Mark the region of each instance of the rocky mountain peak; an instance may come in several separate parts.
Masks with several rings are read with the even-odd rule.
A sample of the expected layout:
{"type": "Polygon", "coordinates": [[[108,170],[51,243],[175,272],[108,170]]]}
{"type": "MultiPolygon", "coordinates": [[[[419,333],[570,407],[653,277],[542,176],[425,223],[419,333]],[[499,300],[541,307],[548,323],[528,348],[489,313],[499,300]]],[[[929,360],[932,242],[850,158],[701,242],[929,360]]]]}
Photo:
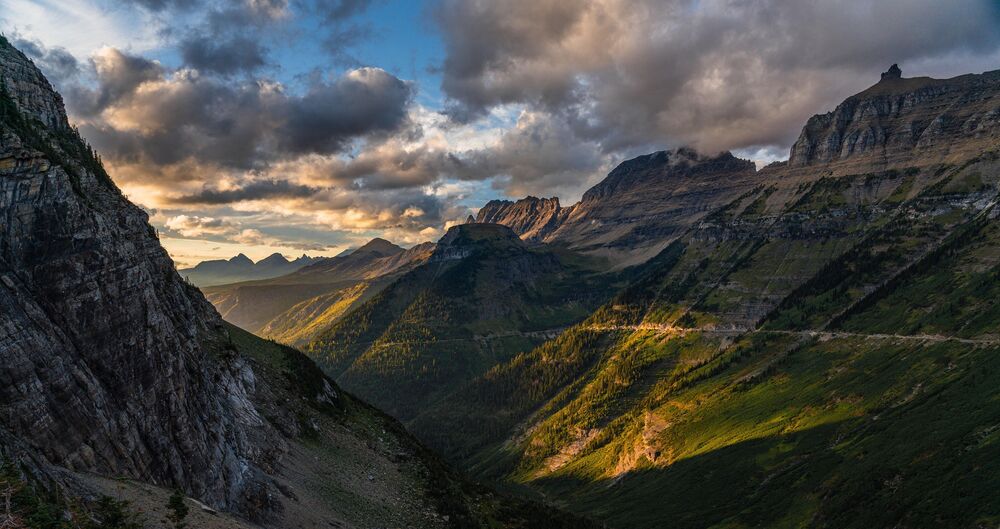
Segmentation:
{"type": "Polygon", "coordinates": [[[256,264],[261,265],[287,265],[290,261],[281,254],[276,252],[263,259],[256,264]]]}
{"type": "Polygon", "coordinates": [[[31,118],[36,119],[48,127],[55,129],[69,129],[69,124],[61,97],[28,57],[10,44],[4,37],[0,35],[0,89],[4,90],[15,103],[20,111],[31,118]]]}
{"type": "Polygon", "coordinates": [[[395,255],[405,250],[401,247],[381,238],[374,238],[367,243],[353,252],[352,255],[377,254],[380,256],[384,256],[395,255]]]}
{"type": "Polygon", "coordinates": [[[534,242],[541,241],[548,235],[557,228],[565,212],[561,206],[558,198],[539,198],[531,196],[515,201],[505,200],[494,200],[489,202],[479,210],[475,222],[490,224],[502,224],[511,228],[525,240],[534,242]]]}
{"type": "Polygon", "coordinates": [[[897,64],[893,64],[887,71],[881,74],[881,80],[893,80],[902,78],[902,72],[897,64]]]}
{"type": "Polygon", "coordinates": [[[244,254],[240,253],[235,256],[229,259],[228,262],[235,265],[252,265],[255,263],[251,259],[244,254]]]}
{"type": "Polygon", "coordinates": [[[948,79],[935,79],[926,77],[904,78],[898,65],[893,65],[875,85],[847,99],[831,112],[814,116],[808,121],[790,152],[789,166],[794,168],[822,164],[844,172],[875,166],[881,168],[905,166],[920,166],[943,162],[961,162],[986,151],[994,150],[1000,131],[1000,71],[966,75],[948,79]]]}
{"type": "Polygon", "coordinates": [[[510,228],[500,224],[480,223],[458,225],[451,227],[435,246],[431,261],[459,259],[467,257],[477,252],[502,250],[514,248],[524,248],[525,244],[517,234],[510,228]]]}
{"type": "Polygon", "coordinates": [[[757,184],[759,178],[753,161],[740,159],[728,152],[708,157],[686,146],[670,151],[660,151],[623,161],[601,182],[587,191],[580,202],[568,207],[561,206],[558,199],[529,197],[514,202],[507,200],[491,200],[478,213],[476,222],[504,224],[529,242],[557,242],[588,253],[611,258],[611,266],[625,266],[641,262],[654,255],[691,223],[757,184]]]}
{"type": "Polygon", "coordinates": [[[616,194],[627,193],[640,188],[647,192],[657,187],[679,185],[678,180],[706,175],[739,172],[753,172],[757,169],[752,161],[737,158],[729,152],[724,152],[715,156],[705,156],[688,147],[681,147],[672,151],[661,151],[637,157],[623,162],[610,172],[604,180],[586,192],[583,197],[582,203],[599,201],[616,194]]]}

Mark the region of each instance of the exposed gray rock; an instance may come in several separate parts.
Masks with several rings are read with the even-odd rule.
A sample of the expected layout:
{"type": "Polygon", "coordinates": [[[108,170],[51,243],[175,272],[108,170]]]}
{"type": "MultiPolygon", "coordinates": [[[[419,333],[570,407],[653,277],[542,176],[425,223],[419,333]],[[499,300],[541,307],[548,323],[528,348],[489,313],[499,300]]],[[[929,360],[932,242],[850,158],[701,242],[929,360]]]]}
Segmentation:
{"type": "Polygon", "coordinates": [[[259,415],[254,400],[258,392],[252,368],[227,345],[220,318],[198,291],[180,279],[144,213],[65,150],[83,143],[67,123],[61,100],[33,65],[18,51],[0,39],[0,72],[4,81],[5,116],[0,122],[0,375],[0,428],[18,439],[22,456],[79,471],[131,477],[155,484],[179,486],[212,506],[263,519],[279,507],[268,475],[285,449],[285,440],[259,415]],[[28,133],[40,135],[50,151],[64,160],[60,166],[25,140],[28,133]],[[12,114],[11,102],[21,116],[12,114]]]}
{"type": "Polygon", "coordinates": [[[560,207],[559,199],[554,197],[547,199],[530,196],[515,202],[504,200],[493,200],[489,202],[478,211],[475,222],[504,224],[512,229],[525,240],[535,242],[542,242],[556,229],[560,226],[568,211],[560,207]]]}
{"type": "Polygon", "coordinates": [[[881,78],[879,83],[843,102],[832,112],[815,116],[808,121],[791,150],[789,165],[795,168],[826,163],[844,167],[843,172],[858,164],[879,164],[875,168],[888,168],[902,163],[917,165],[969,158],[969,154],[991,150],[1000,138],[1000,71],[966,75],[950,79],[904,78],[898,66],[894,65],[881,78]]]}
{"type": "Polygon", "coordinates": [[[491,201],[480,210],[476,221],[500,223],[509,226],[527,241],[563,244],[589,254],[607,257],[611,267],[621,267],[642,262],[655,255],[685,230],[708,214],[755,186],[759,180],[753,162],[739,159],[728,153],[706,157],[686,147],[671,152],[663,151],[622,162],[601,182],[586,192],[580,202],[570,207],[561,207],[558,200],[530,197],[517,201],[491,201]]]}

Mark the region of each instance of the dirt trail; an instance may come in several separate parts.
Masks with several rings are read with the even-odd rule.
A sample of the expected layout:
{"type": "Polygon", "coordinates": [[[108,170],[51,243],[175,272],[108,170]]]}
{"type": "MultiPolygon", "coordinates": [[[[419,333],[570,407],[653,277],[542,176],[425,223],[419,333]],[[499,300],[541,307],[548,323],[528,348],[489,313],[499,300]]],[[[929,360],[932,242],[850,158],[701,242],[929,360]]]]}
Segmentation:
{"type": "Polygon", "coordinates": [[[621,331],[650,331],[665,334],[683,335],[694,332],[698,332],[704,334],[730,336],[759,332],[800,336],[824,340],[836,338],[859,338],[879,340],[903,340],[925,342],[953,342],[974,345],[1000,345],[1000,339],[992,338],[962,338],[949,336],[925,334],[911,335],[872,333],[859,333],[823,330],[802,330],[798,331],[786,330],[734,329],[694,328],[684,328],[666,324],[647,324],[633,325],[594,325],[582,327],[582,329],[602,332],[621,331]]]}

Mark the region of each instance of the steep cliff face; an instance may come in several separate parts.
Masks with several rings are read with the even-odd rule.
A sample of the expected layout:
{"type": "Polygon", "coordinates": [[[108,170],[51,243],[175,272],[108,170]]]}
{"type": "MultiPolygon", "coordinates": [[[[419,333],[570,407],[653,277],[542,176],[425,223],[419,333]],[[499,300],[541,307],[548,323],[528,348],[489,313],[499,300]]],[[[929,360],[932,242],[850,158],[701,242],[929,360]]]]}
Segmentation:
{"type": "Polygon", "coordinates": [[[0,43],[0,74],[4,82],[4,113],[0,136],[0,328],[4,365],[0,372],[0,404],[3,427],[18,436],[50,462],[75,470],[127,475],[153,483],[177,483],[216,506],[244,510],[252,503],[267,504],[270,492],[262,470],[271,466],[283,446],[280,438],[261,419],[250,399],[254,391],[254,374],[239,357],[224,361],[211,357],[207,343],[217,339],[223,324],[209,304],[179,278],[142,210],[127,202],[108,180],[78,158],[86,148],[66,120],[59,97],[25,57],[5,43],[0,43]]]}
{"type": "Polygon", "coordinates": [[[815,116],[809,120],[791,150],[789,165],[793,167],[828,164],[842,172],[865,165],[873,169],[889,168],[904,163],[910,166],[941,161],[959,160],[989,148],[1000,140],[1000,71],[966,75],[950,79],[904,78],[898,67],[894,65],[876,85],[846,100],[830,113],[815,116]]]}
{"type": "Polygon", "coordinates": [[[570,208],[561,208],[558,198],[538,198],[530,196],[515,202],[504,200],[491,200],[479,210],[475,219],[476,223],[489,223],[502,224],[511,228],[525,240],[535,242],[542,242],[559,226],[569,212],[570,208]]]}
{"type": "Polygon", "coordinates": [[[713,157],[701,155],[690,149],[683,148],[668,152],[658,152],[623,162],[600,183],[586,192],[579,203],[565,208],[560,207],[557,199],[539,199],[531,197],[514,202],[493,200],[478,213],[477,222],[496,222],[509,226],[526,240],[560,244],[585,253],[606,258],[610,268],[619,268],[643,262],[660,251],[685,230],[707,214],[753,188],[759,181],[754,164],[725,153],[713,157]]]}

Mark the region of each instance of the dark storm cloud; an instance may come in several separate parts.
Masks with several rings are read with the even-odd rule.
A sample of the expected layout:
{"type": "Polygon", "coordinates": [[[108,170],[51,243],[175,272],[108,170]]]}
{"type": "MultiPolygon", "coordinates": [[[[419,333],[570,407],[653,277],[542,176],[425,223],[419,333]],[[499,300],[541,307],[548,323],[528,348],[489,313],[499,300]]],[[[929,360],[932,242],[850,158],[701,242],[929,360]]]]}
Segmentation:
{"type": "Polygon", "coordinates": [[[167,72],[156,63],[108,48],[93,59],[98,82],[96,89],[78,88],[70,92],[70,108],[75,115],[89,118],[81,126],[86,136],[102,151],[115,158],[132,162],[147,161],[156,165],[174,164],[189,159],[235,169],[250,169],[271,161],[306,154],[334,154],[345,148],[355,139],[394,131],[406,123],[406,111],[412,95],[408,84],[377,68],[357,69],[329,81],[316,80],[303,96],[289,94],[275,84],[262,81],[231,82],[224,79],[185,71],[167,72]]]}
{"type": "Polygon", "coordinates": [[[192,35],[181,42],[179,46],[182,58],[185,64],[203,72],[217,73],[223,75],[230,75],[243,72],[252,72],[265,65],[267,51],[257,38],[239,35],[223,40],[205,35],[192,35]]]}
{"type": "Polygon", "coordinates": [[[450,113],[458,120],[474,119],[500,104],[526,104],[572,126],[579,138],[599,142],[606,152],[645,142],[693,143],[707,150],[789,142],[808,115],[826,110],[831,104],[878,80],[878,73],[892,63],[929,65],[944,74],[957,67],[972,69],[985,65],[984,56],[996,53],[1000,43],[998,6],[989,0],[957,0],[944,9],[938,0],[866,0],[846,4],[816,0],[794,2],[763,0],[753,2],[665,0],[501,0],[490,2],[442,0],[436,14],[446,47],[442,87],[451,100],[450,113]]]}
{"type": "Polygon", "coordinates": [[[315,83],[304,97],[288,100],[286,107],[286,122],[280,140],[281,147],[291,153],[313,153],[328,154],[340,151],[351,138],[374,132],[387,132],[395,130],[405,122],[407,108],[412,96],[412,88],[408,84],[380,69],[374,68],[363,68],[352,71],[331,83],[315,83]]]}
{"type": "Polygon", "coordinates": [[[98,82],[96,89],[91,89],[78,86],[71,88],[68,94],[69,103],[73,112],[79,116],[92,117],[125,98],[129,97],[143,83],[159,79],[163,74],[163,68],[156,62],[137,56],[129,55],[114,49],[106,49],[91,58],[91,65],[98,82]]]}
{"type": "Polygon", "coordinates": [[[218,205],[244,201],[272,199],[277,198],[306,198],[316,193],[317,189],[306,186],[292,184],[287,181],[259,181],[250,183],[243,187],[230,190],[217,190],[207,189],[195,194],[183,196],[173,199],[173,203],[180,205],[188,204],[218,205]]]}

